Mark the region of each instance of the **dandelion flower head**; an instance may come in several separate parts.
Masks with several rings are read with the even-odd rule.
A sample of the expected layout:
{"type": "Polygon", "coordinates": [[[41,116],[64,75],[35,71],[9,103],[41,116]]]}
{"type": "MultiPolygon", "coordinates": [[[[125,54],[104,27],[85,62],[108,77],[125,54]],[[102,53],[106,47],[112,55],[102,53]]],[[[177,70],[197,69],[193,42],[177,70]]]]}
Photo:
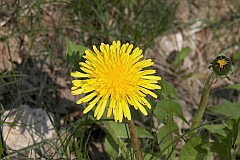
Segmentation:
{"type": "Polygon", "coordinates": [[[151,108],[151,104],[147,101],[146,96],[147,94],[157,99],[157,95],[151,90],[160,89],[162,88],[157,84],[161,77],[155,76],[156,70],[146,70],[145,68],[153,65],[154,64],[151,59],[139,60],[143,58],[142,50],[138,47],[134,49],[132,44],[127,43],[121,45],[120,41],[113,41],[111,45],[102,43],[100,46],[100,51],[94,44],[93,51],[86,49],[84,57],[85,61],[79,63],[81,71],[72,72],[70,76],[78,78],[72,81],[73,85],[72,89],[72,95],[85,94],[85,96],[77,101],[77,105],[88,101],[88,106],[84,109],[83,113],[86,114],[95,107],[94,116],[99,120],[107,109],[107,117],[111,117],[112,114],[115,121],[122,122],[123,116],[130,120],[131,120],[131,113],[129,107],[133,107],[137,110],[139,109],[144,116],[149,115],[144,107],[151,108]]]}

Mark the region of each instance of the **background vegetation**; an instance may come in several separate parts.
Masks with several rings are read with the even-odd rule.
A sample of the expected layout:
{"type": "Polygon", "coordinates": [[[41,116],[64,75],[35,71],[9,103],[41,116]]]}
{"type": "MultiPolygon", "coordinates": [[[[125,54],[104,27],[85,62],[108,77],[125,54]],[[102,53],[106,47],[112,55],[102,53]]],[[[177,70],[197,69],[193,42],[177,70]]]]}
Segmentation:
{"type": "MultiPolygon", "coordinates": [[[[71,41],[74,48],[76,43],[89,48],[94,44],[98,46],[101,42],[110,43],[114,40],[120,40],[124,43],[129,42],[144,49],[146,58],[152,58],[155,63],[154,67],[163,79],[160,84],[164,88],[158,93],[159,99],[152,102],[153,110],[149,110],[150,116],[143,117],[137,112],[131,111],[138,127],[138,132],[144,154],[144,159],[211,159],[215,158],[224,159],[238,159],[240,152],[240,118],[239,88],[240,46],[240,3],[236,0],[169,1],[153,0],[125,0],[121,1],[113,0],[64,0],[60,1],[42,0],[31,1],[27,0],[0,0],[0,103],[3,113],[10,110],[18,109],[20,105],[27,105],[34,109],[41,108],[49,113],[54,114],[55,118],[52,122],[56,135],[51,139],[44,139],[40,143],[15,151],[8,147],[3,139],[0,150],[3,158],[8,159],[15,157],[21,158],[40,157],[47,159],[118,159],[133,159],[133,152],[129,147],[128,135],[126,131],[125,123],[121,124],[116,124],[107,119],[96,121],[91,114],[83,116],[82,111],[84,106],[79,106],[74,103],[78,97],[71,96],[70,91],[71,86],[70,71],[76,68],[81,57],[78,53],[67,58],[67,52],[66,37],[71,41]],[[199,136],[188,140],[189,125],[198,105],[204,81],[211,70],[206,68],[219,53],[224,54],[233,61],[233,74],[229,76],[231,80],[219,79],[213,84],[208,105],[208,109],[205,113],[199,136]],[[47,147],[47,153],[38,148],[47,147]],[[28,154],[33,151],[37,151],[36,155],[28,154]]],[[[8,123],[2,118],[2,125],[8,123]]]]}

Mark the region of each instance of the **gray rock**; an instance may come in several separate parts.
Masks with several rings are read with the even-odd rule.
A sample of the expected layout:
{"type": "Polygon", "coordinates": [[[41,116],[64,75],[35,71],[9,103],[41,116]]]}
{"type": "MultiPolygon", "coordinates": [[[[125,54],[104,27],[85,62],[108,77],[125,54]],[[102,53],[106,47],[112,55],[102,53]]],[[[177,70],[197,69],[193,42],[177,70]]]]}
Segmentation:
{"type": "Polygon", "coordinates": [[[41,142],[46,142],[44,141],[53,139],[56,134],[54,127],[50,120],[50,117],[54,122],[54,115],[49,112],[49,116],[46,111],[40,108],[34,109],[31,108],[27,105],[22,105],[18,108],[14,109],[10,111],[6,111],[2,114],[1,119],[4,123],[2,125],[2,130],[3,140],[7,147],[7,153],[18,153],[20,152],[15,152],[20,150],[24,151],[23,155],[27,156],[29,158],[38,158],[42,154],[46,155],[46,151],[51,154],[49,149],[46,145],[42,145],[41,142]],[[31,149],[22,150],[29,146],[33,146],[29,148],[31,149]]]}

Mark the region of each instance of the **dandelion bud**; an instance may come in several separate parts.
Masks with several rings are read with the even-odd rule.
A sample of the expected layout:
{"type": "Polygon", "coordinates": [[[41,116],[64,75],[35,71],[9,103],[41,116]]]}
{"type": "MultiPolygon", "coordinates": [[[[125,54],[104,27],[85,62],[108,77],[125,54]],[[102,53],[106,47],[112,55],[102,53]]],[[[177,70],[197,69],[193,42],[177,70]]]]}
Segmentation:
{"type": "Polygon", "coordinates": [[[231,63],[230,59],[223,55],[221,55],[217,56],[211,63],[211,66],[209,67],[212,67],[214,72],[215,73],[219,76],[224,76],[224,75],[228,76],[227,75],[231,70],[232,63],[231,63]]]}

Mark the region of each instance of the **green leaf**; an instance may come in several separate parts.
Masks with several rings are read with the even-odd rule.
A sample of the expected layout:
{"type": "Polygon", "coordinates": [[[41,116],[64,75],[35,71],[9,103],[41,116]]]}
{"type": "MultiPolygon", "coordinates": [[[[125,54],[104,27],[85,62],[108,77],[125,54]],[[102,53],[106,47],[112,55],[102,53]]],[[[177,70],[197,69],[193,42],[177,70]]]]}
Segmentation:
{"type": "Polygon", "coordinates": [[[3,145],[2,140],[2,136],[0,136],[0,157],[2,157],[3,151],[3,145]]]}
{"type": "Polygon", "coordinates": [[[159,142],[161,146],[163,142],[164,144],[167,139],[167,137],[168,135],[174,133],[172,132],[177,132],[178,130],[178,126],[173,122],[170,126],[169,124],[162,127],[158,130],[158,136],[157,134],[158,140],[158,144],[159,142]]]}
{"type": "Polygon", "coordinates": [[[197,146],[201,144],[202,144],[202,140],[201,137],[197,136],[195,137],[194,137],[185,144],[181,150],[180,157],[180,159],[178,160],[197,160],[199,155],[199,151],[197,150],[197,146]]]}
{"type": "Polygon", "coordinates": [[[79,45],[77,45],[73,44],[68,38],[66,38],[67,48],[67,55],[72,56],[75,52],[79,52],[78,53],[81,58],[85,52],[85,50],[89,49],[83,46],[79,45]]]}
{"type": "Polygon", "coordinates": [[[147,153],[148,154],[145,154],[143,158],[145,159],[143,160],[159,160],[159,157],[157,157],[151,154],[147,153]]]}
{"type": "Polygon", "coordinates": [[[77,142],[74,142],[74,146],[73,146],[76,154],[76,158],[79,159],[81,159],[82,155],[83,156],[81,152],[80,147],[79,147],[77,142]]]}
{"type": "Polygon", "coordinates": [[[232,61],[235,62],[240,60],[240,52],[235,52],[232,57],[232,61]]]}
{"type": "MultiPolygon", "coordinates": [[[[237,130],[236,138],[235,143],[236,145],[240,145],[240,123],[239,123],[238,123],[235,128],[235,130],[237,130]]],[[[239,122],[240,121],[240,117],[238,121],[239,122]]]]}
{"type": "Polygon", "coordinates": [[[181,65],[183,60],[184,60],[184,58],[188,56],[190,53],[191,49],[189,47],[185,47],[187,48],[184,48],[178,53],[176,58],[174,62],[173,63],[174,68],[175,68],[181,65]]]}
{"type": "MultiPolygon", "coordinates": [[[[111,122],[109,121],[104,123],[106,124],[107,136],[105,141],[106,143],[106,150],[114,160],[119,153],[119,149],[121,152],[122,157],[126,159],[127,155],[128,157],[129,148],[127,148],[127,144],[123,139],[123,138],[125,139],[129,138],[130,135],[128,127],[121,123],[111,122]],[[128,130],[128,135],[127,133],[128,130]],[[127,130],[126,128],[127,127],[127,130]]],[[[152,134],[151,134],[147,131],[144,129],[137,126],[136,125],[137,134],[138,138],[153,138],[152,134]]]]}
{"type": "MultiPolygon", "coordinates": [[[[129,138],[126,131],[126,127],[125,124],[119,123],[111,122],[111,124],[108,123],[110,126],[106,126],[107,131],[109,128],[110,127],[112,128],[110,129],[114,131],[116,136],[119,138],[129,138]]],[[[154,138],[152,136],[152,134],[151,134],[146,130],[137,126],[136,125],[136,129],[138,138],[152,138],[150,139],[154,138]]],[[[127,126],[127,130],[129,134],[129,130],[127,126]]]]}
{"type": "Polygon", "coordinates": [[[116,159],[118,156],[119,148],[119,144],[116,143],[117,141],[113,139],[113,136],[109,134],[108,133],[105,139],[105,147],[104,147],[106,151],[111,158],[112,159],[116,159]]]}
{"type": "Polygon", "coordinates": [[[224,128],[229,127],[225,124],[217,124],[213,125],[205,125],[202,127],[206,129],[212,134],[218,134],[224,137],[228,136],[227,135],[226,130],[225,132],[224,128]]]}
{"type": "Polygon", "coordinates": [[[222,128],[226,134],[226,136],[215,136],[215,140],[212,144],[210,148],[213,152],[217,153],[220,159],[232,159],[233,157],[232,153],[234,148],[231,147],[236,145],[236,144],[239,133],[239,130],[240,118],[238,119],[229,119],[229,120],[225,122],[225,127],[222,128]]]}
{"type": "Polygon", "coordinates": [[[21,74],[12,74],[10,75],[0,75],[0,78],[4,78],[15,77],[25,77],[29,75],[21,74]]]}
{"type": "Polygon", "coordinates": [[[162,95],[164,99],[169,99],[173,100],[178,99],[178,97],[177,93],[175,89],[172,85],[172,84],[169,83],[163,80],[160,81],[161,90],[156,91],[158,92],[158,94],[162,95]]]}
{"type": "Polygon", "coordinates": [[[155,107],[154,113],[157,117],[159,123],[162,122],[162,121],[164,117],[162,116],[165,116],[169,114],[172,114],[178,117],[183,120],[183,121],[189,125],[188,121],[185,118],[183,114],[182,109],[180,104],[174,101],[170,100],[162,100],[158,102],[156,108],[155,107]],[[161,117],[158,117],[158,115],[161,115],[161,117]]]}
{"type": "Polygon", "coordinates": [[[228,89],[231,89],[240,90],[240,84],[231,84],[233,85],[229,85],[224,88],[228,89]]]}
{"type": "Polygon", "coordinates": [[[220,105],[217,105],[209,107],[208,109],[212,112],[226,116],[232,119],[238,119],[240,116],[240,102],[230,103],[232,102],[226,102],[225,100],[224,104],[220,105]]]}
{"type": "MultiPolygon", "coordinates": [[[[179,129],[178,130],[178,126],[173,122],[175,121],[171,121],[171,122],[164,126],[159,129],[157,135],[158,142],[160,149],[161,155],[168,156],[170,156],[172,160],[173,159],[175,155],[174,152],[173,134],[173,133],[177,133],[179,129]]],[[[173,117],[169,115],[171,119],[173,117]]]]}
{"type": "Polygon", "coordinates": [[[225,160],[226,158],[226,160],[230,159],[228,160],[232,159],[231,156],[231,146],[230,148],[228,144],[224,144],[226,143],[226,139],[225,141],[215,141],[212,143],[211,150],[212,151],[218,154],[219,158],[225,160]]]}
{"type": "Polygon", "coordinates": [[[67,55],[66,59],[68,63],[69,64],[73,64],[75,68],[78,68],[79,64],[79,63],[81,60],[81,59],[85,52],[85,50],[89,49],[83,46],[74,44],[67,38],[66,37],[67,49],[67,55]]]}
{"type": "MultiPolygon", "coordinates": [[[[116,159],[120,151],[122,157],[125,158],[126,158],[129,151],[127,147],[127,143],[126,143],[120,138],[118,134],[119,134],[117,130],[116,129],[115,122],[111,122],[107,121],[106,123],[105,121],[106,127],[107,132],[108,132],[105,140],[106,144],[106,148],[105,148],[107,152],[112,158],[112,159],[116,159]]],[[[122,132],[121,130],[120,132],[122,132]]]]}

